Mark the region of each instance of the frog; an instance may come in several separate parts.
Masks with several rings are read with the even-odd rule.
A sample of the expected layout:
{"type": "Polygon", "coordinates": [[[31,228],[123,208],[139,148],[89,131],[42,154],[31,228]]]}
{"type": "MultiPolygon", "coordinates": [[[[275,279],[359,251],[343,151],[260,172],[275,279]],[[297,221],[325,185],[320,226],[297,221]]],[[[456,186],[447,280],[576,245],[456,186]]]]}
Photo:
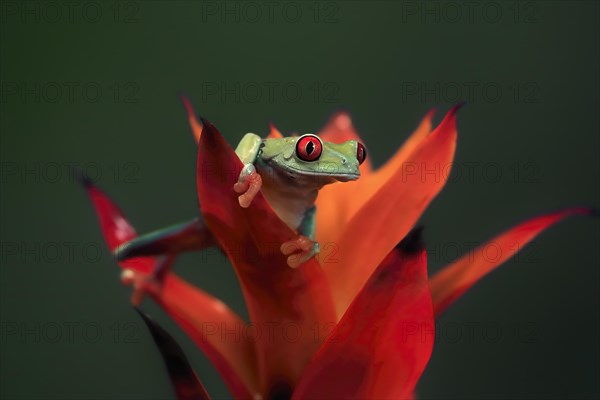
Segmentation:
{"type": "Polygon", "coordinates": [[[325,142],[317,135],[309,133],[294,137],[270,138],[264,139],[254,133],[247,133],[238,144],[236,153],[244,165],[234,189],[239,195],[238,200],[241,207],[249,207],[256,194],[261,191],[277,216],[290,228],[299,233],[298,237],[282,244],[280,250],[287,258],[288,267],[296,268],[320,252],[319,243],[315,241],[316,226],[315,222],[316,212],[315,202],[319,191],[323,186],[337,182],[344,182],[356,180],[361,176],[359,166],[366,160],[366,150],[363,144],[355,140],[351,140],[339,143],[325,142]]]}
{"type": "MultiPolygon", "coordinates": [[[[345,182],[357,180],[360,176],[360,165],[365,161],[367,153],[363,144],[355,140],[350,140],[340,143],[324,142],[319,136],[311,133],[286,137],[263,138],[253,133],[246,133],[236,147],[235,152],[243,165],[238,178],[232,189],[238,196],[239,207],[249,208],[257,194],[261,192],[275,213],[297,236],[281,245],[280,250],[290,268],[297,268],[319,253],[321,245],[315,240],[316,226],[316,211],[315,202],[319,191],[323,186],[337,182],[345,182]]],[[[164,255],[170,257],[181,252],[199,250],[218,245],[201,215],[192,220],[140,236],[118,247],[114,252],[118,262],[135,257],[164,255]]],[[[154,275],[164,275],[164,271],[154,271],[154,275]]],[[[123,280],[131,280],[131,276],[124,276],[123,280]]]]}

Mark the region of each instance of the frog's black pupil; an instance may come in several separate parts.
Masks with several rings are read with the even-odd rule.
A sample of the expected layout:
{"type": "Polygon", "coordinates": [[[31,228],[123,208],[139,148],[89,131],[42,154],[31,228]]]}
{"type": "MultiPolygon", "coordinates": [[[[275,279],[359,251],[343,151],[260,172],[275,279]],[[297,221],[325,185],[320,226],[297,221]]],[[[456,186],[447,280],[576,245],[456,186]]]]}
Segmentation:
{"type": "Polygon", "coordinates": [[[307,154],[310,155],[314,150],[314,145],[312,141],[310,141],[307,143],[306,150],[307,154]]]}

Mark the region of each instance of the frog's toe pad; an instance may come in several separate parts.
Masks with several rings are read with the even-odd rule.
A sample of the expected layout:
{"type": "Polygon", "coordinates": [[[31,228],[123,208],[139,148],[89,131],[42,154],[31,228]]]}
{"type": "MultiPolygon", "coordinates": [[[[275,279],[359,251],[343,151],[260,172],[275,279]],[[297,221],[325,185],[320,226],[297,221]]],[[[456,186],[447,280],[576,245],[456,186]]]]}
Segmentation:
{"type": "Polygon", "coordinates": [[[320,248],[318,243],[304,236],[300,236],[295,239],[289,241],[282,244],[280,248],[281,253],[287,256],[287,263],[290,268],[297,268],[319,253],[320,248]]]}
{"type": "Polygon", "coordinates": [[[234,185],[234,191],[240,194],[238,200],[241,207],[245,208],[249,207],[252,201],[262,187],[262,179],[252,164],[249,164],[243,168],[240,174],[238,181],[234,185]]]}
{"type": "Polygon", "coordinates": [[[131,285],[134,290],[131,297],[131,303],[136,307],[140,305],[143,299],[146,294],[157,294],[161,291],[162,285],[153,275],[142,274],[131,269],[124,269],[121,275],[121,281],[126,285],[131,285]]]}

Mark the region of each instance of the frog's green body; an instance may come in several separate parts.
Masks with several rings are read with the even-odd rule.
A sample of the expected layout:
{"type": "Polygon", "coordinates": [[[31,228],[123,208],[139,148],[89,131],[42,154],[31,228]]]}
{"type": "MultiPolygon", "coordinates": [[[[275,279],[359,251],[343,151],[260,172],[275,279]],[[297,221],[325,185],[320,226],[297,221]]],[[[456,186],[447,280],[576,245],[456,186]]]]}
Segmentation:
{"type": "MultiPolygon", "coordinates": [[[[244,165],[239,181],[234,188],[240,195],[240,205],[248,208],[255,194],[260,190],[276,213],[291,229],[296,230],[303,236],[315,240],[315,201],[320,188],[333,182],[355,180],[360,176],[359,165],[364,157],[364,152],[360,162],[357,156],[363,149],[361,144],[353,140],[338,144],[323,142],[315,135],[305,135],[298,137],[272,138],[263,139],[253,133],[247,133],[236,147],[236,153],[244,165]]],[[[116,254],[118,259],[168,253],[172,254],[189,250],[199,250],[216,244],[202,218],[198,218],[188,223],[181,224],[139,237],[117,249],[116,254]]],[[[306,252],[310,257],[318,252],[318,244],[314,243],[312,250],[306,252]]]]}

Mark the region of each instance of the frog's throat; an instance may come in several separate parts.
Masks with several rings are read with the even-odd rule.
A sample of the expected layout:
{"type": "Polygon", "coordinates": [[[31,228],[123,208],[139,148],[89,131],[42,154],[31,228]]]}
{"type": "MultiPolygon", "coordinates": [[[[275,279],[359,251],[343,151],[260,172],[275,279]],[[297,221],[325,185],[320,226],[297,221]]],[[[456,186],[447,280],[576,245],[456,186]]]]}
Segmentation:
{"type": "MultiPolygon", "coordinates": [[[[356,180],[360,177],[360,173],[340,173],[330,172],[324,173],[321,171],[307,171],[299,169],[289,166],[279,166],[283,169],[294,174],[299,175],[306,177],[330,178],[334,181],[344,181],[356,180]]],[[[327,183],[333,183],[332,181],[327,183]]]]}
{"type": "Polygon", "coordinates": [[[263,185],[262,191],[265,198],[279,218],[290,228],[294,230],[298,229],[307,212],[313,207],[317,197],[318,191],[317,187],[313,189],[295,190],[292,188],[285,188],[273,187],[269,185],[263,185]]]}

